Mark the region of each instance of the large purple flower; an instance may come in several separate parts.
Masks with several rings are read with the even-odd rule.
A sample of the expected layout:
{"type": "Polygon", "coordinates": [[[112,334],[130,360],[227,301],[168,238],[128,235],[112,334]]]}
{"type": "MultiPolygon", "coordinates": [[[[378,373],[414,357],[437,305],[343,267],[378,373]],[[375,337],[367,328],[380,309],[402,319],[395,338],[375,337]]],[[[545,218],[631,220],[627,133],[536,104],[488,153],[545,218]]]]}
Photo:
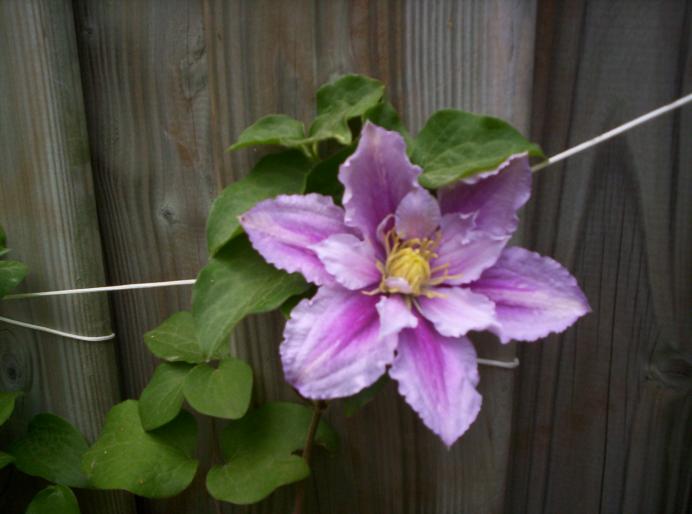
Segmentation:
{"type": "Polygon", "coordinates": [[[399,383],[399,391],[427,425],[450,447],[473,423],[481,406],[476,352],[466,334],[472,330],[492,330],[505,343],[513,339],[532,341],[567,328],[590,309],[574,278],[554,260],[520,248],[504,248],[518,222],[516,212],[530,197],[531,174],[526,154],[512,156],[497,169],[440,191],[437,199],[417,183],[421,169],[409,162],[402,136],[368,123],[364,126],[357,150],[340,168],[339,179],[345,187],[342,209],[328,197],[316,194],[283,196],[261,202],[239,219],[255,248],[270,263],[289,272],[298,272],[320,287],[314,298],[300,302],[287,323],[280,351],[286,378],[303,396],[319,400],[349,396],[374,383],[389,367],[389,375],[399,383]]]}

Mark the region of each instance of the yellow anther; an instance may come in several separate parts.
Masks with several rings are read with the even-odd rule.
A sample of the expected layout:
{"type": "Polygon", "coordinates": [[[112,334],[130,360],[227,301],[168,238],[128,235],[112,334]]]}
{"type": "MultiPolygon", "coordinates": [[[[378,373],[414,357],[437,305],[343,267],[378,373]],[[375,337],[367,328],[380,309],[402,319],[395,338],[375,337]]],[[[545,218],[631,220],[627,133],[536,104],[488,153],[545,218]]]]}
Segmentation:
{"type": "Polygon", "coordinates": [[[385,268],[385,273],[387,278],[396,277],[405,279],[411,288],[413,294],[416,295],[420,294],[422,287],[426,284],[430,277],[431,271],[427,258],[421,254],[420,250],[408,247],[403,247],[388,256],[385,268]]]}

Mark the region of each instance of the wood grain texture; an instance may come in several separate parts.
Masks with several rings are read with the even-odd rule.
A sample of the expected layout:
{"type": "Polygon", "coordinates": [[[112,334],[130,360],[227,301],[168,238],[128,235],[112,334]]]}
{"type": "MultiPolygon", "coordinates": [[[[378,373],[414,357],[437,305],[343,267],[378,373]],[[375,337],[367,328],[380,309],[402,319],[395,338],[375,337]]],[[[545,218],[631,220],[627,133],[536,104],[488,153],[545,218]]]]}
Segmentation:
{"type": "MultiPolygon", "coordinates": [[[[25,289],[40,290],[95,286],[105,281],[95,204],[72,9],[69,1],[0,1],[0,154],[2,158],[2,186],[0,190],[0,220],[8,232],[14,257],[27,263],[31,271],[25,289]]],[[[113,341],[97,343],[80,342],[2,324],[0,328],[0,389],[26,391],[3,435],[3,440],[21,432],[34,414],[47,411],[62,415],[73,423],[92,441],[98,434],[106,412],[119,398],[115,345],[113,341]]],[[[103,294],[45,300],[7,301],[2,304],[2,315],[86,335],[103,335],[112,332],[107,300],[103,294]]],[[[17,471],[6,470],[0,478],[0,511],[5,512],[23,512],[38,484],[25,481],[17,471]]],[[[84,512],[123,513],[132,512],[133,500],[119,493],[78,493],[84,512]]]]}
{"type": "MultiPolygon", "coordinates": [[[[616,512],[679,513],[691,511],[692,469],[692,353],[691,326],[692,216],[691,115],[689,109],[655,121],[540,174],[524,218],[530,247],[557,258],[577,275],[591,303],[594,312],[560,337],[550,337],[544,344],[523,346],[516,392],[511,476],[506,505],[510,512],[616,512]]],[[[533,107],[533,136],[553,154],[689,92],[692,80],[689,1],[664,1],[540,2],[536,52],[536,76],[533,107]]]]}
{"type": "MultiPolygon", "coordinates": [[[[208,86],[202,10],[200,2],[176,1],[75,2],[75,15],[99,213],[101,222],[109,284],[193,278],[206,261],[205,222],[210,202],[217,191],[211,163],[208,86]]],[[[120,341],[120,365],[127,397],[136,398],[150,378],[156,362],[143,343],[143,335],[176,311],[190,307],[190,287],[120,293],[113,296],[112,303],[120,341]]],[[[179,497],[168,501],[137,500],[138,512],[213,512],[213,504],[205,490],[203,473],[198,473],[193,486],[179,497]]],[[[203,469],[208,469],[212,436],[210,423],[203,421],[199,428],[199,452],[203,469]]]]}
{"type": "MultiPolygon", "coordinates": [[[[504,117],[555,153],[690,90],[690,8],[683,0],[566,2],[513,0],[467,1],[437,0],[285,0],[75,1],[75,18],[96,193],[109,284],[193,277],[206,261],[204,226],[209,204],[222,187],[245,175],[263,151],[222,152],[245,127],[264,114],[281,111],[307,122],[314,113],[314,92],[319,85],[338,74],[356,71],[382,79],[409,126],[416,131],[437,108],[455,107],[504,117]]],[[[336,402],[327,415],[344,439],[340,455],[315,460],[316,478],[309,486],[308,513],[649,512],[685,512],[692,489],[690,371],[692,220],[691,117],[688,111],[641,128],[563,166],[541,172],[516,242],[557,258],[580,278],[595,312],[564,335],[521,347],[519,372],[482,369],[483,410],[477,422],[449,453],[399,398],[392,384],[354,418],[344,418],[336,402]]],[[[138,396],[156,363],[142,343],[142,334],[190,302],[187,288],[114,294],[112,304],[120,344],[119,363],[127,396],[138,396]]],[[[277,351],[283,321],[276,315],[250,317],[237,328],[231,342],[234,352],[250,361],[256,373],[255,401],[296,398],[283,381],[277,351]]],[[[138,513],[289,512],[293,490],[286,487],[256,507],[238,508],[212,502],[204,489],[204,472],[211,462],[213,427],[202,422],[198,446],[203,468],[189,491],[171,501],[138,501],[138,513]]],[[[477,341],[481,356],[510,359],[517,350],[489,338],[477,341]]],[[[18,120],[28,111],[0,98],[0,104],[18,120]]],[[[36,132],[31,124],[3,137],[15,148],[19,134],[36,132]]],[[[69,239],[55,251],[74,252],[76,241],[69,239]]],[[[29,212],[3,202],[0,212],[29,212]]],[[[12,200],[35,190],[26,182],[12,200]]],[[[46,209],[44,198],[34,209],[46,209]]]]}

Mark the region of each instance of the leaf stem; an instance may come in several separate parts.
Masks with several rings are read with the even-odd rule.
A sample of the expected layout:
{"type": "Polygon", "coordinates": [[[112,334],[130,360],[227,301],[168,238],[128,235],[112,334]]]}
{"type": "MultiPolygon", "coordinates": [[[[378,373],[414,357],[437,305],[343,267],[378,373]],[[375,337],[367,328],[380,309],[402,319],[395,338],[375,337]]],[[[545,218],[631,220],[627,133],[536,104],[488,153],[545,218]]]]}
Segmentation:
{"type": "MultiPolygon", "coordinates": [[[[302,454],[303,458],[309,467],[314,440],[319,424],[322,413],[327,408],[327,403],[321,400],[313,401],[313,412],[307,435],[306,440],[302,454]]],[[[293,514],[302,514],[305,496],[306,483],[307,479],[306,479],[297,484],[297,487],[293,514]]]]}

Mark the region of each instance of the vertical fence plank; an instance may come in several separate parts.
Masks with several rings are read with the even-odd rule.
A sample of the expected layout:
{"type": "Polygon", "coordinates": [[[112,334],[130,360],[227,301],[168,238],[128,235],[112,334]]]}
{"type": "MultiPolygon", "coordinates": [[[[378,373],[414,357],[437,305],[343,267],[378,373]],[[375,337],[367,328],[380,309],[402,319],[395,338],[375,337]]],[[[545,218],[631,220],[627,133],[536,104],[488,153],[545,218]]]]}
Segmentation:
{"type": "MultiPolygon", "coordinates": [[[[208,86],[201,3],[184,0],[156,1],[91,2],[75,1],[76,21],[99,211],[103,224],[103,237],[109,281],[115,283],[193,278],[206,261],[205,220],[215,187],[210,163],[208,86]]],[[[157,325],[174,312],[189,307],[190,287],[119,293],[112,298],[115,319],[121,339],[121,367],[127,397],[137,397],[151,376],[156,361],[143,344],[143,334],[157,325]]],[[[138,512],[187,513],[213,512],[213,504],[205,490],[203,470],[208,467],[212,436],[209,424],[204,421],[199,428],[199,453],[203,463],[192,487],[176,499],[151,501],[138,499],[138,512]]]]}
{"type": "MultiPolygon", "coordinates": [[[[531,247],[558,258],[576,273],[595,311],[563,336],[548,338],[547,343],[524,346],[515,402],[517,413],[513,443],[513,464],[507,504],[511,512],[686,512],[690,511],[692,402],[690,374],[692,285],[689,279],[692,260],[690,134],[692,117],[688,109],[638,128],[592,151],[540,173],[527,214],[531,247]]],[[[537,64],[534,100],[534,136],[552,154],[689,92],[691,85],[690,2],[670,0],[660,2],[603,0],[591,2],[540,1],[536,59],[537,64]]]]}
{"type": "MultiPolygon", "coordinates": [[[[0,2],[0,146],[2,177],[0,192],[0,220],[8,231],[14,257],[27,263],[30,269],[26,289],[39,290],[101,285],[105,282],[89,155],[71,4],[67,1],[8,1],[0,2]]],[[[45,410],[70,419],[91,441],[99,433],[107,409],[119,399],[115,341],[90,343],[62,338],[2,324],[0,328],[0,388],[27,391],[10,423],[10,432],[20,431],[32,415],[45,410]]],[[[85,335],[103,335],[111,332],[107,300],[104,295],[2,302],[2,313],[15,318],[85,335]]],[[[11,493],[1,495],[0,508],[3,512],[23,512],[33,488],[16,473],[4,471],[0,488],[11,493]]],[[[121,493],[91,493],[77,493],[84,512],[131,513],[132,500],[121,493]]]]}

